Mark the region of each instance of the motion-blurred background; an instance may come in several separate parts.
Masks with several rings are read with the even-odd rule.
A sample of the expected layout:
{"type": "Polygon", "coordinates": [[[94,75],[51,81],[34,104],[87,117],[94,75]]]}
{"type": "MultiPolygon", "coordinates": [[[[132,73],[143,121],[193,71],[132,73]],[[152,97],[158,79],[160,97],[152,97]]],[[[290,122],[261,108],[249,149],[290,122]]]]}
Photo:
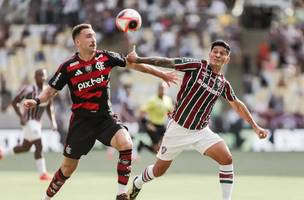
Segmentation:
{"type": "MultiPolygon", "coordinates": [[[[19,120],[11,105],[12,100],[21,86],[33,83],[34,71],[39,68],[46,68],[50,77],[55,72],[59,64],[75,52],[71,35],[71,28],[78,23],[91,23],[97,34],[98,49],[105,49],[127,54],[135,43],[139,56],[157,56],[207,58],[211,42],[217,39],[226,40],[232,48],[231,61],[224,69],[225,75],[232,85],[238,97],[244,101],[260,125],[270,130],[271,136],[264,141],[258,140],[249,127],[236,113],[229,108],[225,101],[218,101],[213,111],[210,126],[215,132],[219,132],[236,155],[237,164],[244,175],[255,169],[260,168],[253,175],[291,176],[300,178],[289,182],[303,183],[304,172],[304,4],[303,0],[171,0],[21,0],[0,0],[0,148],[9,148],[20,142],[22,137],[19,120]],[[118,31],[115,26],[115,15],[124,8],[134,8],[141,14],[143,21],[142,27],[138,32],[126,34],[118,31]],[[252,165],[246,165],[245,158],[251,158],[252,165]],[[262,152],[257,154],[252,152],[262,152]]],[[[111,96],[114,111],[122,117],[132,128],[135,144],[139,139],[148,140],[141,131],[138,117],[140,108],[148,98],[156,93],[159,80],[151,76],[116,68],[111,74],[111,96]]],[[[52,153],[46,154],[48,168],[56,170],[60,156],[61,149],[66,135],[70,111],[70,100],[67,90],[63,90],[54,100],[59,133],[51,133],[49,122],[43,117],[43,141],[46,151],[52,153]]],[[[0,199],[20,199],[3,192],[10,184],[1,181],[15,175],[14,171],[21,171],[21,177],[26,176],[36,169],[31,166],[32,158],[28,155],[8,157],[0,162],[0,199]],[[26,164],[19,165],[21,161],[26,164]]],[[[248,191],[237,190],[235,200],[268,199],[287,199],[302,200],[300,193],[295,187],[291,192],[281,193],[274,197],[276,188],[280,190],[285,184],[279,186],[275,185],[279,179],[274,179],[274,183],[262,183],[267,194],[267,187],[274,187],[270,195],[253,195],[256,191],[248,186],[248,191]],[[246,192],[247,196],[241,196],[246,192]],[[252,192],[251,197],[248,192],[252,192]]],[[[172,176],[181,172],[187,176],[187,166],[183,163],[183,154],[173,171],[172,176]]],[[[154,157],[144,151],[138,160],[139,166],[154,162],[154,157]]],[[[101,144],[96,144],[96,152],[92,153],[92,163],[103,163],[107,160],[95,162],[94,156],[102,155],[105,151],[101,144]]],[[[182,198],[197,199],[205,193],[199,189],[182,198]]],[[[167,89],[167,94],[174,99],[179,86],[174,86],[167,89]]],[[[190,150],[185,156],[186,161],[201,158],[190,150]]],[[[193,172],[198,174],[206,171],[198,169],[210,167],[202,161],[193,172]]],[[[157,199],[179,199],[173,195],[162,198],[153,193],[157,199]]],[[[209,196],[207,188],[205,196],[211,199],[219,199],[219,196],[209,196]]],[[[99,171],[105,173],[115,171],[110,167],[99,171]]],[[[12,185],[22,182],[21,178],[10,181],[12,185]]],[[[211,174],[216,180],[216,174],[207,170],[206,174],[211,174]]],[[[99,189],[91,199],[98,199],[99,189]]],[[[43,187],[36,190],[43,194],[43,187]]],[[[92,170],[84,167],[84,173],[92,170]]],[[[242,185],[251,185],[249,180],[242,185]]],[[[189,183],[187,184],[200,184],[200,182],[189,183]]],[[[220,193],[216,188],[213,193],[220,193]]],[[[32,185],[38,182],[33,180],[32,185]]],[[[81,187],[87,187],[79,183],[81,187]]]]}

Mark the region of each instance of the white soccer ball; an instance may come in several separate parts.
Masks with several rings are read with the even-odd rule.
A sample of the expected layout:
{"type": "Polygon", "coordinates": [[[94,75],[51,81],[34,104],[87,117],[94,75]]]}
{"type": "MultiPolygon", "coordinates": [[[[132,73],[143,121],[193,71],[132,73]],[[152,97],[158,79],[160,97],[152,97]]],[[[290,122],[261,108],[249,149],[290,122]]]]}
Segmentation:
{"type": "Polygon", "coordinates": [[[118,29],[124,32],[132,31],[132,32],[136,31],[141,27],[142,21],[140,14],[135,10],[133,9],[125,9],[121,11],[120,11],[116,18],[116,25],[118,29]]]}

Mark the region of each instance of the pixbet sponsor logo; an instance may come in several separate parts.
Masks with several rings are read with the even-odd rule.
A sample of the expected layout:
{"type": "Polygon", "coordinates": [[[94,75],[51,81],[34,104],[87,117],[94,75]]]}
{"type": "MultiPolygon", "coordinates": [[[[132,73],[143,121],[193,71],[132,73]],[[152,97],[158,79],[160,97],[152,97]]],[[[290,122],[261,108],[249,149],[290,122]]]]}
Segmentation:
{"type": "Polygon", "coordinates": [[[101,76],[94,79],[95,78],[92,78],[89,80],[78,84],[77,86],[79,91],[80,91],[87,88],[94,86],[95,84],[99,84],[104,81],[104,78],[101,74],[101,76]]]}

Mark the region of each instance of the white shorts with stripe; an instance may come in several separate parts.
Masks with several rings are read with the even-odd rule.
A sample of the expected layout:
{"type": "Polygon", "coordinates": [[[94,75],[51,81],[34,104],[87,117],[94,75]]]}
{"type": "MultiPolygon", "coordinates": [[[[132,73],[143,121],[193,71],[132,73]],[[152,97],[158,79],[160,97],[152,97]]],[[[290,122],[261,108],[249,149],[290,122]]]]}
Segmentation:
{"type": "Polygon", "coordinates": [[[42,126],[41,123],[35,120],[30,120],[25,124],[27,125],[23,126],[24,138],[25,139],[29,141],[33,141],[39,139],[41,139],[41,130],[42,126]]]}
{"type": "Polygon", "coordinates": [[[159,159],[168,161],[172,160],[178,156],[181,152],[188,148],[192,147],[196,150],[203,155],[206,150],[213,145],[224,140],[217,134],[211,131],[208,126],[203,129],[199,130],[193,130],[187,129],[181,126],[173,120],[171,120],[168,125],[167,130],[163,138],[161,146],[157,155],[159,159]]]}

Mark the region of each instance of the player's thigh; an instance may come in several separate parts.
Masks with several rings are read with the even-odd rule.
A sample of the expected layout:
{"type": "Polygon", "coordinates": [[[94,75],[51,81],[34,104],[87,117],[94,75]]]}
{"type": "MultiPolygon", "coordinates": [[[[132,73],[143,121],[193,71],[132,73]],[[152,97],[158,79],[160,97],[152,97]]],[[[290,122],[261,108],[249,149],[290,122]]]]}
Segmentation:
{"type": "Polygon", "coordinates": [[[80,159],[81,156],[86,154],[91,150],[95,143],[96,138],[95,134],[97,130],[95,124],[92,124],[92,119],[88,118],[88,119],[80,117],[75,117],[71,123],[70,126],[68,134],[66,140],[63,154],[67,157],[73,159],[80,159]]]}
{"type": "Polygon", "coordinates": [[[195,139],[191,133],[186,129],[177,124],[176,122],[172,120],[169,126],[162,139],[161,145],[159,150],[157,154],[157,158],[161,160],[168,161],[174,160],[181,152],[188,148],[194,143],[195,139]]]}
{"type": "Polygon", "coordinates": [[[28,150],[30,149],[33,144],[33,142],[26,139],[24,139],[22,143],[22,147],[28,150]]]}
{"type": "Polygon", "coordinates": [[[32,143],[34,144],[36,152],[37,151],[42,151],[42,147],[43,149],[42,144],[42,140],[40,139],[36,139],[38,140],[34,140],[32,143]]]}
{"type": "Polygon", "coordinates": [[[200,130],[199,129],[198,136],[199,137],[198,139],[193,145],[194,149],[195,149],[200,153],[203,155],[205,155],[207,150],[211,148],[214,145],[223,141],[223,139],[217,134],[212,131],[209,127],[205,127],[204,129],[200,130]]]}

